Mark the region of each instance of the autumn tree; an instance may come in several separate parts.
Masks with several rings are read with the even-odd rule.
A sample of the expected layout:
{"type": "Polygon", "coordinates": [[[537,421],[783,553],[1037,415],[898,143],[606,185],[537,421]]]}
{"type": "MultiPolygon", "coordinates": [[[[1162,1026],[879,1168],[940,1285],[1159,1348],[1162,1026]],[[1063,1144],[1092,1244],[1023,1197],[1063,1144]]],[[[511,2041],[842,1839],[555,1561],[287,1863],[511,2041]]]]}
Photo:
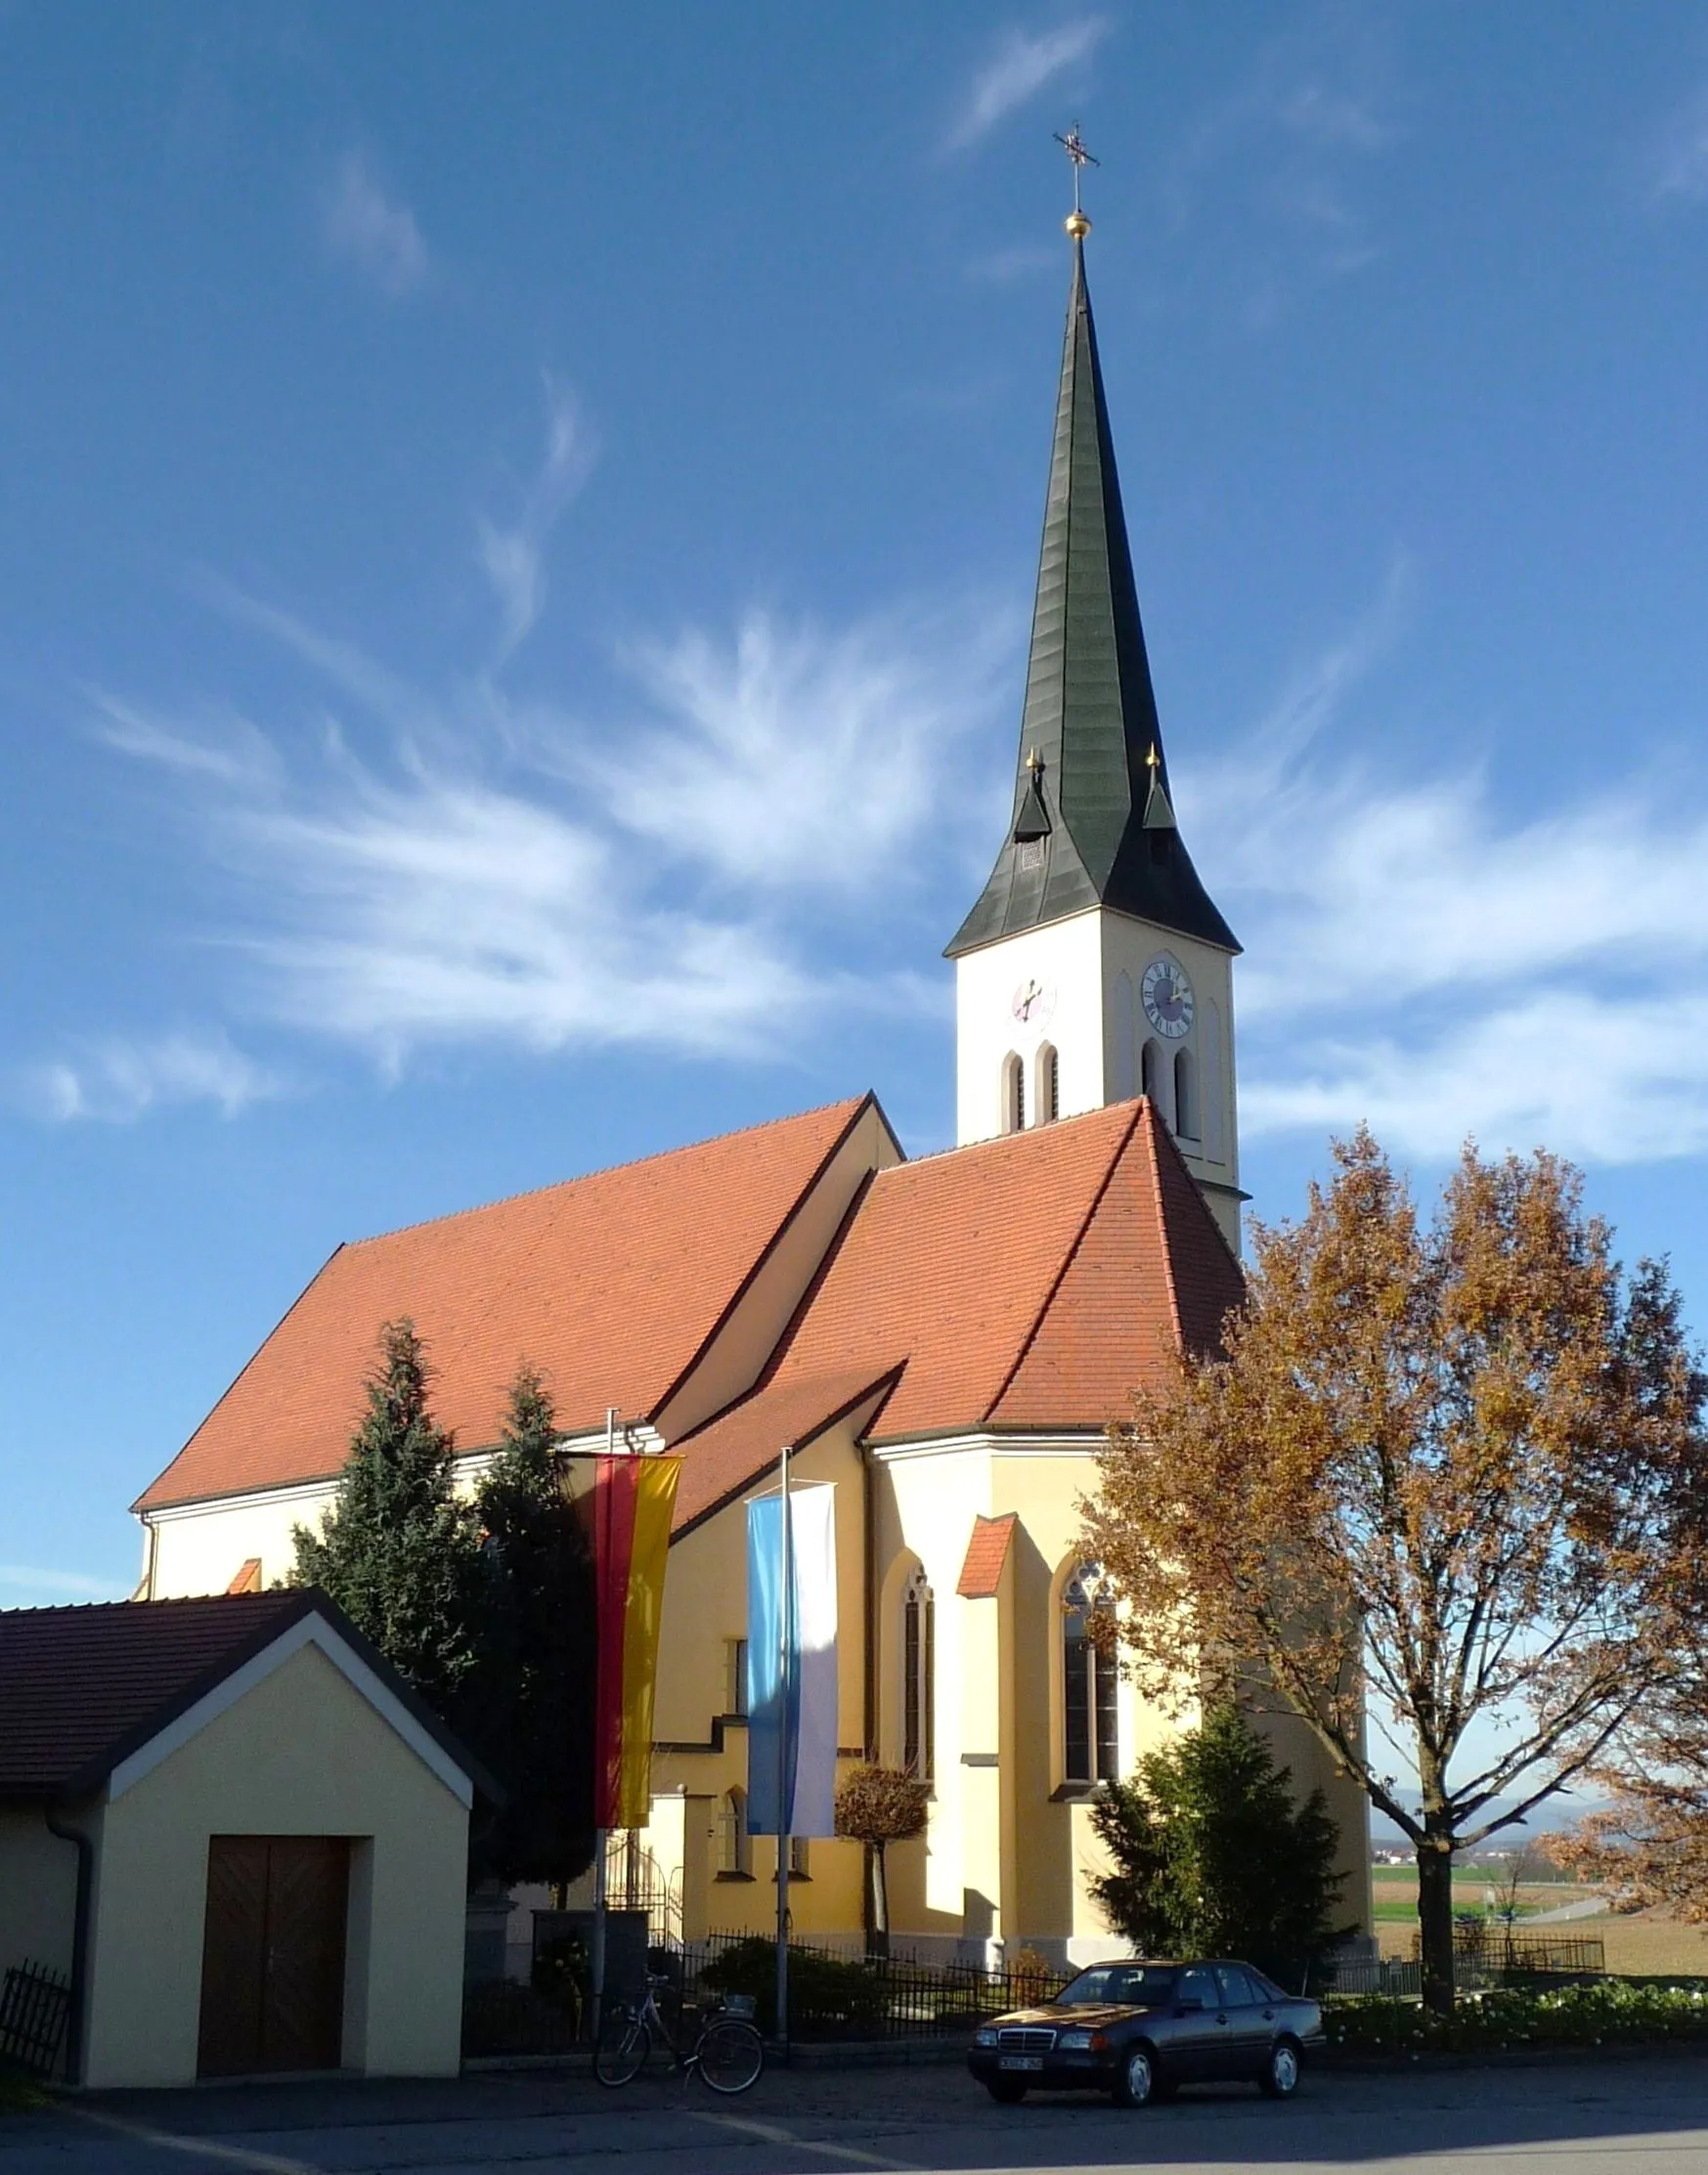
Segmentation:
{"type": "Polygon", "coordinates": [[[850,1770],[837,1789],[834,1807],[836,1834],[865,1844],[871,1870],[871,1924],[875,1949],[887,1948],[889,1929],[886,1851],[891,1843],[915,1839],[926,1831],[929,1797],[927,1786],[905,1770],[868,1763],[850,1770]]]}
{"type": "Polygon", "coordinates": [[[1607,1227],[1584,1214],[1578,1174],[1546,1153],[1486,1163],[1467,1146],[1427,1224],[1375,1142],[1363,1132],[1335,1149],[1335,1174],[1297,1224],[1254,1231],[1248,1305],[1227,1320],[1219,1352],[1185,1359],[1166,1392],[1138,1395],[1131,1422],[1111,1429],[1085,1542],[1117,1583],[1129,1666],[1144,1691],[1164,1704],[1210,1692],[1292,1709],[1416,1849],[1425,1999],[1438,2010],[1452,2007],[1452,1862],[1596,1767],[1642,1715],[1678,1692],[1678,1660],[1702,1619],[1708,1459],[1702,1425],[1704,1392],[1664,1266],[1644,1262],[1628,1278],[1611,1257],[1607,1227]],[[1416,1794],[1389,1771],[1395,1750],[1417,1779],[1416,1794]],[[1181,1654],[1197,1655],[1198,1675],[1183,1678],[1181,1654]]]}
{"type": "Polygon", "coordinates": [[[1295,1802],[1290,1770],[1278,1765],[1265,1743],[1235,1709],[1212,1709],[1201,1725],[1140,1758],[1129,1780],[1112,1782],[1092,1807],[1091,1825],[1110,1854],[1112,1870],[1090,1882],[1091,1893],[1113,1930],[1131,1941],[1140,1954],[1235,1954],[1290,1976],[1314,1961],[1338,1937],[1334,1905],[1345,1876],[1335,1869],[1339,1838],[1320,1789],[1295,1802]]]}
{"type": "Polygon", "coordinates": [[[1661,1907],[1688,1924],[1708,1924],[1708,1654],[1679,1654],[1672,1696],[1653,1702],[1592,1778],[1609,1797],[1572,1829],[1548,1837],[1549,1852],[1561,1869],[1599,1887],[1619,1909],[1661,1907]]]}

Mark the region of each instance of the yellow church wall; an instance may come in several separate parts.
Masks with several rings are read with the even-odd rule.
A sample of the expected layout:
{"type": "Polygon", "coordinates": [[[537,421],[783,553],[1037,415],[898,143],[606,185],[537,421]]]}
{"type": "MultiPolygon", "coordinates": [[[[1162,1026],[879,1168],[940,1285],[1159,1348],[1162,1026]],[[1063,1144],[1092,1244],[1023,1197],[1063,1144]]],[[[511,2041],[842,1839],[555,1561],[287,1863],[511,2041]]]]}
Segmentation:
{"type": "Polygon", "coordinates": [[[355,1839],[345,2025],[344,2065],[373,2074],[456,2074],[460,2062],[467,1814],[461,1804],[319,1651],[308,1645],[297,1652],[106,1805],[93,1908],[86,2082],[103,2087],[189,2083],[197,2068],[208,1845],[212,1835],[339,1835],[355,1839]]]}
{"type": "MultiPolygon", "coordinates": [[[[726,1792],[748,1788],[748,1730],[730,1707],[730,1647],[746,1634],[746,1504],[777,1487],[775,1466],[748,1490],[673,1544],[668,1564],[661,1631],[652,1789],[657,1811],[642,1840],[666,1873],[679,1880],[684,1922],[704,1931],[774,1934],[776,1848],[770,1837],[752,1839],[749,1879],[719,1874],[717,1826],[726,1792]]],[[[847,1765],[860,1759],[865,1741],[865,1473],[854,1433],[863,1415],[855,1414],[791,1458],[791,1486],[828,1483],[835,1487],[838,1592],[838,1743],[847,1765]]],[[[862,1922],[862,1852],[854,1844],[827,1838],[809,1841],[809,1879],[790,1882],[791,1925],[798,1937],[857,1933],[862,1922]]]]}

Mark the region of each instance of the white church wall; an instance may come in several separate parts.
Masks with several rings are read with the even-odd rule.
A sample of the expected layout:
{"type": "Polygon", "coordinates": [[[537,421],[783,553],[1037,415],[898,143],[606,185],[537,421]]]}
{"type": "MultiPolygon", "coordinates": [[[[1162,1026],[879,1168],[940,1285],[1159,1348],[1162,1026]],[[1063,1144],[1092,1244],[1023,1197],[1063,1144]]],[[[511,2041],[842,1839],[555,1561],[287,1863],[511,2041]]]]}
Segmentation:
{"type": "Polygon", "coordinates": [[[984,947],[956,960],[957,1056],[957,1140],[961,1145],[992,1137],[1005,1129],[1001,1086],[1004,1058],[1011,1052],[1023,1057],[1027,1071],[1029,1124],[1036,1116],[1032,1090],[1038,1045],[1047,1038],[1059,1051],[1059,1115],[1067,1117],[1105,1104],[1102,985],[1097,908],[1083,913],[984,947]],[[1014,1012],[1016,996],[1035,980],[1043,994],[1027,1021],[1014,1012]]]}
{"type": "Polygon", "coordinates": [[[152,1574],[146,1597],[157,1599],[224,1593],[248,1558],[260,1559],[259,1584],[265,1588],[284,1581],[294,1560],[293,1527],[300,1524],[316,1530],[334,1490],[331,1482],[317,1483],[149,1512],[145,1523],[153,1533],[152,1574]]]}

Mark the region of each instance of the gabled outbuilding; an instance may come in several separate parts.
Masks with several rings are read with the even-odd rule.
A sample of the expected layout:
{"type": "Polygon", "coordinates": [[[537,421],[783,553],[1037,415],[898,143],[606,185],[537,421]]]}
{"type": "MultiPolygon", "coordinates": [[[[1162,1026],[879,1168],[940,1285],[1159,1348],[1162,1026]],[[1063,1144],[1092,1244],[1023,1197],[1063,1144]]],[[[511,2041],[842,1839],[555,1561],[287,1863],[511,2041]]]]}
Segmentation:
{"type": "Polygon", "coordinates": [[[472,1806],[497,1788],[393,1669],[321,1591],[308,1588],[214,1597],[0,1612],[0,1973],[28,1961],[70,1981],[70,2011],[60,2068],[70,2082],[91,2086],[179,2085],[209,2076],[328,2070],[372,2074],[450,2074],[459,2067],[468,1825],[472,1806]]]}

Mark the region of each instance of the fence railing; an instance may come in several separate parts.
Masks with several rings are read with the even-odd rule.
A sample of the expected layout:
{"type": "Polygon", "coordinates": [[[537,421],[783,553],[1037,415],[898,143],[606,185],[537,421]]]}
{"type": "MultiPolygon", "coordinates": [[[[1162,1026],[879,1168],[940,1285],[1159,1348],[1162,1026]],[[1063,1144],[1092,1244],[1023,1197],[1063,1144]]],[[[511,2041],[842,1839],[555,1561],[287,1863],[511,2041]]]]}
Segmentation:
{"type": "MultiPolygon", "coordinates": [[[[1604,1942],[1594,1936],[1548,1938],[1496,1932],[1485,1939],[1456,1938],[1454,1961],[1455,1986],[1469,1990],[1542,1978],[1579,1978],[1605,1974],[1604,1942]]],[[[1326,1968],[1320,1981],[1321,1990],[1330,1994],[1420,1997],[1422,1992],[1422,1968],[1415,1940],[1412,1958],[1335,1958],[1326,1968]]]]}
{"type": "Polygon", "coordinates": [[[67,1979],[29,1961],[7,1969],[0,1990],[0,2056],[42,2077],[51,2077],[57,2067],[69,2018],[70,1986],[67,1979]]]}
{"type": "MultiPolygon", "coordinates": [[[[1034,1971],[992,1972],[973,1965],[928,1964],[901,1957],[850,1955],[792,1941],[788,1947],[790,2037],[806,2040],[873,2040],[963,2034],[985,2019],[1050,1998],[1064,1982],[1064,1974],[1034,1971]]],[[[683,1999],[704,2004],[727,1993],[742,1993],[754,1999],[762,2030],[775,2030],[776,1944],[761,1936],[723,1935],[675,1952],[669,1968],[683,1999]]]]}

